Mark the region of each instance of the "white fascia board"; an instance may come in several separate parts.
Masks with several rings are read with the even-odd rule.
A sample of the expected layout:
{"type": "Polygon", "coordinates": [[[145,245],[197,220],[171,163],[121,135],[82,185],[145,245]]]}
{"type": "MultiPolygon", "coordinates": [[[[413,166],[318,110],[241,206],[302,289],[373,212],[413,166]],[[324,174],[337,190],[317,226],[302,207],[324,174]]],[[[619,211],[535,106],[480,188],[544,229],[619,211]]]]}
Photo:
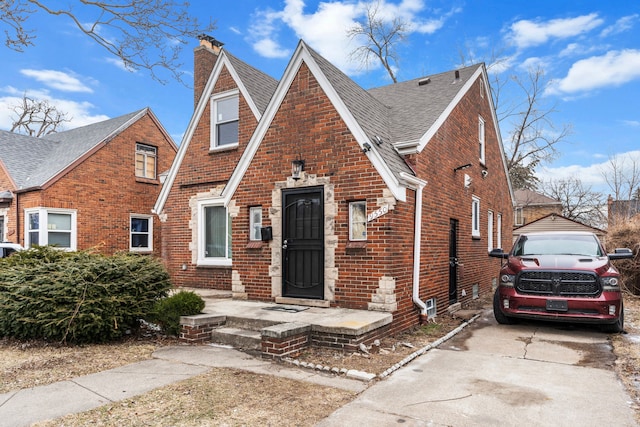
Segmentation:
{"type": "Polygon", "coordinates": [[[224,66],[226,66],[244,97],[247,101],[255,117],[259,121],[261,117],[258,110],[243,83],[240,79],[236,71],[229,61],[223,50],[220,55],[213,69],[197,105],[187,127],[186,131],[182,138],[180,146],[166,179],[162,187],[155,205],[152,210],[152,213],[161,214],[180,167],[195,131],[202,117],[204,111],[208,105],[214,88],[224,66]]]}
{"type": "MultiPolygon", "coordinates": [[[[305,44],[301,41],[293,55],[263,116],[225,189],[223,193],[227,204],[239,185],[271,123],[289,89],[303,62],[306,64],[356,139],[361,149],[367,141],[372,147],[376,146],[366,135],[326,77],[308,51],[305,44]]],[[[407,200],[405,189],[396,178],[378,153],[372,148],[368,157],[396,199],[403,201],[407,200]]]]}
{"type": "Polygon", "coordinates": [[[487,72],[485,67],[483,64],[481,68],[482,72],[481,78],[484,80],[485,98],[489,101],[492,117],[497,138],[503,167],[508,184],[512,207],[516,207],[516,200],[512,184],[510,179],[504,147],[498,121],[497,113],[495,109],[492,94],[489,85],[487,72]]]}
{"type": "Polygon", "coordinates": [[[466,82],[449,104],[425,134],[421,137],[416,149],[415,154],[420,153],[434,136],[458,104],[470,89],[478,77],[478,76],[482,75],[483,67],[479,66],[471,77],[466,82]]]}

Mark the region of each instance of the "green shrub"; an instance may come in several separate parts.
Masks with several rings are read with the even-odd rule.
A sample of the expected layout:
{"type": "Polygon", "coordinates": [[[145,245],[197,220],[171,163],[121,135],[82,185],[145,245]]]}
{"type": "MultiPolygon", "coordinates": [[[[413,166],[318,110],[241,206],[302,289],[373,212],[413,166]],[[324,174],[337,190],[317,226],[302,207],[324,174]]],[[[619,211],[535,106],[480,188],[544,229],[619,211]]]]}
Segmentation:
{"type": "Polygon", "coordinates": [[[193,315],[201,313],[205,306],[205,302],[200,296],[193,292],[189,291],[181,291],[171,296],[157,301],[151,317],[150,321],[160,326],[164,332],[170,335],[178,335],[180,331],[180,316],[184,316],[193,315]]]}
{"type": "Polygon", "coordinates": [[[86,251],[66,252],[47,247],[39,247],[25,251],[18,252],[9,257],[0,259],[0,337],[11,337],[19,339],[41,339],[63,342],[85,343],[110,341],[121,337],[139,326],[139,321],[151,312],[157,300],[166,296],[171,286],[168,273],[159,260],[148,256],[125,253],[108,256],[86,251]]]}

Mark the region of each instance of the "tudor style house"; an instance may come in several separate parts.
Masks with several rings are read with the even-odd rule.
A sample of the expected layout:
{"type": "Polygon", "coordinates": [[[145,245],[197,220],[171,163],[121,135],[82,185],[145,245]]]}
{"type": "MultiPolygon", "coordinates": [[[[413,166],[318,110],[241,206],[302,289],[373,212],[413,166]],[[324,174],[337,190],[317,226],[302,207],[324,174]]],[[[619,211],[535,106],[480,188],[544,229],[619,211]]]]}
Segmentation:
{"type": "Polygon", "coordinates": [[[490,249],[510,246],[513,217],[513,199],[485,67],[477,65],[370,90],[363,89],[301,40],[279,82],[233,56],[216,40],[204,35],[194,53],[195,110],[154,209],[163,225],[162,256],[176,285],[230,290],[234,298],[323,307],[340,307],[393,313],[391,332],[409,328],[448,308],[489,293],[495,285],[500,261],[487,256],[490,249]]]}
{"type": "Polygon", "coordinates": [[[178,148],[150,109],[146,108],[113,119],[37,138],[0,130],[0,240],[18,243],[27,248],[37,245],[52,245],[69,250],[95,249],[108,254],[118,251],[129,251],[152,254],[155,248],[160,246],[160,226],[151,211],[160,191],[159,172],[169,170],[178,148]]]}

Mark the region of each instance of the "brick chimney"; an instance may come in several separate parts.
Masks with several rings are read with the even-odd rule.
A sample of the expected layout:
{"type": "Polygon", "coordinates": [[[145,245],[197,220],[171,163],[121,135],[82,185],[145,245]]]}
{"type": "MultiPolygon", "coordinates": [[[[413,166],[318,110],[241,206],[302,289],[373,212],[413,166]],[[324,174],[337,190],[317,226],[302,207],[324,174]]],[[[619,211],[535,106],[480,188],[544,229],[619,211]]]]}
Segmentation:
{"type": "Polygon", "coordinates": [[[194,110],[197,105],[202,95],[207,82],[221,50],[223,44],[212,37],[202,33],[199,37],[200,43],[198,47],[194,49],[194,110]]]}

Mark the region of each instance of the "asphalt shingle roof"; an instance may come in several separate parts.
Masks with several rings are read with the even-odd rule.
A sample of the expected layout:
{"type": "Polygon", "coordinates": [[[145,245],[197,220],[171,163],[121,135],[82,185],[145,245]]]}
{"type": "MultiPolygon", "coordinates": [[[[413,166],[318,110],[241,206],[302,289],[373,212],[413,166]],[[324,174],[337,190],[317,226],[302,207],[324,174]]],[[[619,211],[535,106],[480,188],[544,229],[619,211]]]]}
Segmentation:
{"type": "Polygon", "coordinates": [[[251,66],[242,61],[225,51],[225,53],[233,67],[235,69],[261,114],[264,112],[268,104],[278,85],[278,81],[270,76],[251,66]]]}
{"type": "Polygon", "coordinates": [[[0,160],[3,164],[19,190],[43,186],[76,161],[99,144],[107,142],[140,117],[146,113],[147,108],[115,118],[66,131],[55,133],[39,138],[22,135],[0,130],[0,160]]]}

